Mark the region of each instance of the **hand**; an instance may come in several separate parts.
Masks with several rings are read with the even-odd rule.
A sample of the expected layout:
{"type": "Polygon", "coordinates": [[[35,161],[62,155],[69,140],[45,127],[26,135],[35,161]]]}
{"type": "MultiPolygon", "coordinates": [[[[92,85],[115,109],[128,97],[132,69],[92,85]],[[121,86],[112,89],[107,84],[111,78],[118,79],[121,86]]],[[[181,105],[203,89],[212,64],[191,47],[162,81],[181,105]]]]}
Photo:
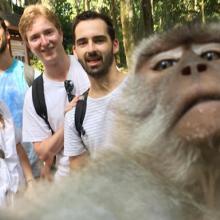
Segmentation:
{"type": "Polygon", "coordinates": [[[36,195],[35,189],[36,187],[36,181],[33,179],[30,179],[26,180],[26,189],[24,195],[26,197],[30,199],[34,198],[36,195]]]}
{"type": "Polygon", "coordinates": [[[42,165],[41,172],[41,178],[42,178],[49,181],[50,182],[54,181],[53,180],[53,176],[51,172],[51,167],[46,164],[43,166],[42,165]]]}
{"type": "Polygon", "coordinates": [[[64,115],[74,107],[75,107],[77,102],[79,98],[79,96],[75,96],[71,102],[69,102],[65,108],[64,115]]]}

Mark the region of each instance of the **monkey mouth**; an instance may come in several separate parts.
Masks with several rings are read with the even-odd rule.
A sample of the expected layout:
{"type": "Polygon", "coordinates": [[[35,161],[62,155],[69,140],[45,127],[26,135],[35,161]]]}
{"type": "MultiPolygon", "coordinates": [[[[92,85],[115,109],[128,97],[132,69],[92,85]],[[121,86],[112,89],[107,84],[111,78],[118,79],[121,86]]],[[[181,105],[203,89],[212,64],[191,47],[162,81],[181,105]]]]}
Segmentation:
{"type": "Polygon", "coordinates": [[[181,100],[177,109],[171,129],[182,139],[190,143],[195,143],[199,144],[204,143],[206,147],[208,142],[213,142],[215,146],[220,146],[220,93],[206,93],[202,93],[200,90],[200,93],[195,94],[189,93],[181,100]]]}
{"type": "MultiPolygon", "coordinates": [[[[184,115],[194,107],[197,106],[204,104],[207,104],[213,102],[219,102],[220,104],[220,95],[214,94],[210,94],[202,96],[201,96],[190,99],[186,101],[186,102],[181,109],[178,115],[178,118],[180,118],[184,116],[184,115]]],[[[199,111],[202,113],[202,110],[199,111]]]]}

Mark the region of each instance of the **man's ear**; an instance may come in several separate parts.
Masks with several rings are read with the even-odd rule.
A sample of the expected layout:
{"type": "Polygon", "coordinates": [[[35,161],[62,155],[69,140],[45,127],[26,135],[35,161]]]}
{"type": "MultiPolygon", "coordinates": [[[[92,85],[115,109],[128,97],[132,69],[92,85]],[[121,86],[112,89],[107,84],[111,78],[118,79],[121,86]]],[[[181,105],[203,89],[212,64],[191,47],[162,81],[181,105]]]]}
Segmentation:
{"type": "Polygon", "coordinates": [[[119,43],[118,39],[114,39],[113,42],[113,54],[116,54],[119,50],[119,43]]]}
{"type": "Polygon", "coordinates": [[[76,52],[75,45],[72,46],[72,51],[75,57],[78,59],[77,53],[76,52]]]}

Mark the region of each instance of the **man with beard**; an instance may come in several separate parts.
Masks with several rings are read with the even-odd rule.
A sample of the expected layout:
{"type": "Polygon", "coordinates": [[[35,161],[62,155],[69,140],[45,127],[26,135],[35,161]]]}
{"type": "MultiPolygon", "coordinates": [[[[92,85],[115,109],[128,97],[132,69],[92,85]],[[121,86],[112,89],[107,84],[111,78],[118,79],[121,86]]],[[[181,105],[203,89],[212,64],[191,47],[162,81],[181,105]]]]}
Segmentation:
{"type": "Polygon", "coordinates": [[[63,33],[61,29],[61,25],[56,15],[51,10],[40,4],[36,4],[26,7],[19,23],[19,31],[24,41],[30,49],[43,63],[45,70],[42,81],[43,92],[45,99],[48,119],[50,126],[38,115],[33,105],[32,88],[29,89],[25,97],[23,117],[23,139],[26,141],[33,142],[35,150],[42,161],[44,161],[42,171],[42,176],[51,179],[50,168],[53,163],[53,159],[56,155],[56,167],[57,169],[55,177],[59,178],[68,174],[69,170],[69,159],[63,155],[64,129],[63,131],[64,115],[65,111],[74,104],[74,99],[70,104],[68,101],[64,85],[65,80],[71,80],[74,86],[73,91],[73,95],[79,95],[88,89],[89,83],[86,73],[74,56],[68,56],[65,51],[63,45],[63,33]]]}
{"type": "Polygon", "coordinates": [[[118,87],[123,80],[125,75],[117,69],[116,63],[114,55],[118,52],[118,41],[115,37],[115,32],[110,18],[102,14],[92,11],[85,11],[77,16],[74,21],[73,28],[73,52],[87,73],[90,81],[90,88],[88,92],[87,104],[85,116],[83,123],[83,132],[81,133],[77,132],[74,116],[75,116],[75,108],[68,112],[65,117],[64,138],[64,154],[70,158],[70,165],[73,169],[84,163],[88,156],[88,152],[93,157],[95,156],[96,150],[100,149],[105,134],[104,130],[105,120],[109,102],[116,92],[118,87]]]}
{"type": "MultiPolygon", "coordinates": [[[[24,63],[20,61],[13,58],[10,53],[9,44],[10,36],[3,18],[0,17],[0,100],[4,102],[7,106],[11,113],[15,127],[16,137],[16,146],[26,180],[26,182],[31,184],[33,177],[31,167],[26,153],[24,149],[24,144],[21,139],[22,117],[22,112],[25,93],[28,88],[28,84],[25,79],[24,67],[24,63]]],[[[31,155],[33,156],[32,161],[36,161],[36,157],[35,159],[32,153],[31,155]]],[[[26,147],[28,147],[28,143],[26,143],[26,147]]],[[[36,171],[35,175],[37,175],[37,169],[36,171]]],[[[30,148],[29,153],[30,153],[31,149],[30,148]]],[[[34,162],[33,165],[34,168],[34,162]]]]}

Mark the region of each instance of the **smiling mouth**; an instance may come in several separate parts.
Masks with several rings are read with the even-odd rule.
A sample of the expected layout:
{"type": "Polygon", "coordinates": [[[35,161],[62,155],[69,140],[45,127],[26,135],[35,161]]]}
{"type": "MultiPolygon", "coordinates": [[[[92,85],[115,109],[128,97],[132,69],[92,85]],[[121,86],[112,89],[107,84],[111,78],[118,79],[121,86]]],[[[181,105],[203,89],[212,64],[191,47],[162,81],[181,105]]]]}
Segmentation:
{"type": "Polygon", "coordinates": [[[101,57],[90,57],[92,58],[88,58],[87,57],[86,62],[97,62],[101,61],[101,57]]]}
{"type": "Polygon", "coordinates": [[[100,64],[101,63],[101,59],[90,59],[86,61],[88,63],[86,64],[92,67],[94,66],[94,67],[100,64]]]}

